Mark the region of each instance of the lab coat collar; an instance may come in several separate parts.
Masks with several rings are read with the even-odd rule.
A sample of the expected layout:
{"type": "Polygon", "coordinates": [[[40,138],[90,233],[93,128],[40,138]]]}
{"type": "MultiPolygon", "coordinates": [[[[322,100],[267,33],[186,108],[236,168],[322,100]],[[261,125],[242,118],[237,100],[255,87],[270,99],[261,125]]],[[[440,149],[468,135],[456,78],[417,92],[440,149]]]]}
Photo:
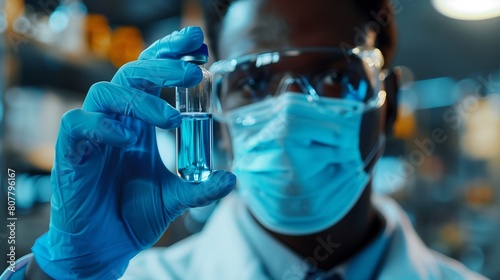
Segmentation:
{"type": "MultiPolygon", "coordinates": [[[[194,248],[197,253],[192,255],[191,268],[195,270],[190,279],[303,279],[307,269],[299,257],[269,235],[257,225],[249,215],[242,200],[236,194],[232,194],[222,201],[197,239],[194,248]]],[[[375,207],[384,217],[386,221],[386,227],[382,235],[352,259],[348,261],[345,267],[339,267],[346,280],[355,279],[376,279],[380,280],[391,279],[419,280],[424,279],[469,279],[469,277],[458,277],[457,275],[469,273],[463,266],[428,249],[414,231],[408,218],[402,209],[390,198],[375,196],[372,200],[375,207]],[[460,274],[455,273],[460,270],[460,274]]],[[[484,279],[473,277],[472,279],[484,279]]]]}
{"type": "Polygon", "coordinates": [[[248,236],[240,226],[239,218],[242,217],[242,211],[245,210],[243,202],[233,193],[221,201],[202,231],[196,240],[195,246],[197,253],[193,255],[190,263],[196,265],[195,271],[193,276],[188,279],[240,279],[244,280],[259,279],[269,279],[266,275],[265,267],[260,259],[256,257],[256,254],[252,244],[247,240],[248,236]]]}
{"type": "MultiPolygon", "coordinates": [[[[303,279],[306,267],[302,265],[300,258],[270,236],[256,224],[251,225],[253,220],[249,215],[241,199],[233,194],[224,199],[212,215],[202,232],[186,239],[167,249],[159,248],[144,251],[133,259],[123,279],[244,279],[303,279]]],[[[486,279],[468,270],[461,264],[426,248],[413,229],[408,218],[402,209],[391,198],[373,197],[373,203],[386,220],[386,227],[381,239],[377,239],[346,264],[343,268],[342,274],[346,280],[369,279],[385,280],[398,279],[412,280],[457,279],[486,279]],[[384,250],[377,248],[383,244],[384,236],[388,236],[384,250]],[[370,264],[375,267],[375,272],[362,272],[370,269],[370,264]]]]}

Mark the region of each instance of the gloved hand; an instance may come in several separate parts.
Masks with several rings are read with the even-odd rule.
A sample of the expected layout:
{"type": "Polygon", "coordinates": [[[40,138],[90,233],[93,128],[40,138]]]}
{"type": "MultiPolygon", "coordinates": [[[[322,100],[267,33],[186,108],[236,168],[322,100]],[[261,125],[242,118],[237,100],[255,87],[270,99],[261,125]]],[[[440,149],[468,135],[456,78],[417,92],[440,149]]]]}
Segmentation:
{"type": "Polygon", "coordinates": [[[178,55],[196,50],[203,44],[203,33],[198,27],[188,27],[156,42],[141,54],[138,61],[131,62],[120,68],[111,82],[100,82],[90,88],[82,108],[67,112],[63,117],[56,146],[56,155],[51,177],[53,194],[51,202],[51,215],[49,231],[36,241],[33,250],[35,259],[44,272],[55,279],[116,279],[124,273],[130,259],[142,250],[152,246],[162,235],[171,221],[188,208],[206,205],[228,194],[235,185],[235,176],[225,171],[215,171],[208,180],[200,184],[191,184],[185,182],[165,168],[158,152],[155,134],[155,126],[167,129],[178,127],[182,119],[180,113],[158,97],[161,87],[170,86],[192,87],[201,81],[202,73],[196,65],[175,59],[178,55]]]}

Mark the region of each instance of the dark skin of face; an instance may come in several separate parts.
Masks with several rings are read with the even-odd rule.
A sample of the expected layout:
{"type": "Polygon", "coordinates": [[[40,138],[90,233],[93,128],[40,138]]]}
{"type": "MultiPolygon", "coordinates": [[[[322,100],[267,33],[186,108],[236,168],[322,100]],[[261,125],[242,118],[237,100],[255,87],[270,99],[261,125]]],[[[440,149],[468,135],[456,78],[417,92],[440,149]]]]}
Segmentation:
{"type": "MultiPolygon", "coordinates": [[[[349,1],[318,0],[305,2],[301,0],[242,0],[232,4],[225,18],[220,37],[218,55],[220,59],[226,59],[252,53],[269,51],[288,47],[337,46],[346,45],[355,46],[360,42],[355,42],[356,34],[355,27],[364,28],[365,21],[355,6],[349,1]]],[[[319,269],[327,270],[347,260],[357,253],[379,234],[383,228],[384,221],[370,203],[371,187],[368,186],[352,209],[341,221],[321,232],[304,236],[290,236],[277,233],[264,228],[268,232],[303,258],[314,259],[319,269]],[[336,243],[340,245],[330,254],[323,250],[318,250],[319,243],[318,238],[336,243]]],[[[384,122],[384,113],[375,116],[380,119],[374,121],[382,131],[384,122]]],[[[227,134],[223,133],[225,143],[230,142],[227,134]]],[[[373,38],[366,38],[365,42],[373,42],[373,38]]]]}

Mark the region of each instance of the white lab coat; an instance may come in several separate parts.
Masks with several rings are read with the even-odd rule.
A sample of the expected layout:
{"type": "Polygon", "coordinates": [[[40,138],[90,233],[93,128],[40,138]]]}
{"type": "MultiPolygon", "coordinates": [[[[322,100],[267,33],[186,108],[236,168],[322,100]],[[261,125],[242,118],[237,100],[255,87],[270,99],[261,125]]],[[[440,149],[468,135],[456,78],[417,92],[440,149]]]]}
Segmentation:
{"type": "MultiPolygon", "coordinates": [[[[250,280],[271,279],[304,279],[298,270],[296,274],[291,273],[275,274],[271,277],[270,270],[257,255],[255,249],[255,243],[249,241],[248,231],[242,223],[248,213],[238,195],[233,194],[223,199],[201,232],[186,239],[168,248],[154,248],[143,252],[132,259],[126,272],[122,279],[182,279],[221,280],[246,279],[250,280]]],[[[391,237],[388,242],[386,252],[380,263],[375,279],[403,279],[407,280],[418,279],[486,279],[468,270],[461,264],[427,248],[418,237],[403,210],[392,200],[386,197],[373,197],[374,204],[387,221],[386,227],[391,229],[391,237]]],[[[272,255],[273,259],[280,260],[286,259],[282,252],[274,250],[268,252],[272,255]]],[[[266,234],[263,230],[261,234],[266,234]]]]}

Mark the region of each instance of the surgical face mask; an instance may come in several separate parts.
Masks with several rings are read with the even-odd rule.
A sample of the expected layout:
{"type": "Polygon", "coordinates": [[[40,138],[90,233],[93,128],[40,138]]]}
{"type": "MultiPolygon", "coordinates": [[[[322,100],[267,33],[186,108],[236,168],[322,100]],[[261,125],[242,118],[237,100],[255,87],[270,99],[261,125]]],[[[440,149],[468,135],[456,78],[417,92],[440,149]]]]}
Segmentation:
{"type": "Polygon", "coordinates": [[[374,146],[367,158],[363,162],[359,147],[359,133],[363,113],[367,110],[379,109],[385,100],[385,95],[381,95],[369,104],[355,100],[321,97],[311,100],[310,96],[300,93],[287,92],[260,102],[228,111],[226,117],[233,148],[233,169],[238,179],[238,190],[245,200],[249,209],[258,221],[267,228],[278,233],[290,235],[305,235],[321,231],[333,225],[344,217],[358,200],[369,180],[369,176],[364,169],[365,163],[371,160],[383,147],[383,140],[379,140],[379,145],[374,146]]]}

